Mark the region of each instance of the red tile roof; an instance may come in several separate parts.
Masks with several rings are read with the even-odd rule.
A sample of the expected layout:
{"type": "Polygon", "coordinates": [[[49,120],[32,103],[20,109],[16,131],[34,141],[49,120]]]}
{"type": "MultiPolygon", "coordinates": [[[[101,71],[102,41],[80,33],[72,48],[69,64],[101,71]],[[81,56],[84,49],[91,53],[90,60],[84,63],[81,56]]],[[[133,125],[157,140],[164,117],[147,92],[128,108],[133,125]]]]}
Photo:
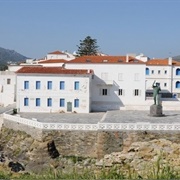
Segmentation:
{"type": "Polygon", "coordinates": [[[52,63],[61,63],[68,62],[66,60],[62,59],[48,59],[46,60],[42,60],[37,63],[39,64],[52,63]]]}
{"type": "MultiPolygon", "coordinates": [[[[147,60],[146,65],[162,66],[167,66],[170,64],[168,62],[170,61],[167,59],[152,59],[148,61],[147,60]]],[[[178,65],[179,67],[180,63],[180,62],[173,60],[172,61],[173,66],[174,65],[178,65]]]]}
{"type": "Polygon", "coordinates": [[[60,51],[53,51],[55,52],[51,52],[47,54],[58,54],[56,55],[61,54],[66,54],[60,51]]]}
{"type": "Polygon", "coordinates": [[[128,63],[132,64],[131,63],[135,64],[139,63],[137,64],[145,64],[145,63],[133,57],[129,56],[128,58],[129,62],[126,62],[126,56],[82,56],[67,62],[68,63],[128,63]]]}
{"type": "Polygon", "coordinates": [[[17,71],[16,70],[17,75],[19,73],[23,73],[28,74],[26,73],[35,74],[88,74],[93,73],[93,70],[81,69],[67,69],[60,67],[44,67],[36,66],[26,67],[27,66],[23,67],[17,71]]]}

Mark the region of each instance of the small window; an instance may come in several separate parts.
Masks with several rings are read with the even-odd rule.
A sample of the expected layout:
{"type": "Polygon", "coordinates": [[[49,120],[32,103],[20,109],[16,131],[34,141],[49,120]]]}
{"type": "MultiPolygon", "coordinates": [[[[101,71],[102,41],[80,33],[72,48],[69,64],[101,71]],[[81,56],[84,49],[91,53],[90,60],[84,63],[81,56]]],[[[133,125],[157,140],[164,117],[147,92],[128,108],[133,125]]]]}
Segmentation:
{"type": "Polygon", "coordinates": [[[135,73],[134,75],[134,79],[135,81],[139,81],[139,73],[135,73]]]}
{"type": "Polygon", "coordinates": [[[135,89],[134,92],[134,96],[139,96],[140,95],[139,90],[140,89],[135,89]]]}
{"type": "Polygon", "coordinates": [[[24,89],[29,89],[29,81],[24,81],[24,89]]]}
{"type": "Polygon", "coordinates": [[[146,75],[149,75],[149,68],[146,68],[146,75]]]}
{"type": "Polygon", "coordinates": [[[60,107],[65,107],[65,100],[66,99],[62,98],[60,100],[60,107]]]}
{"type": "Polygon", "coordinates": [[[60,81],[60,90],[64,90],[65,88],[65,81],[60,81]]]}
{"type": "Polygon", "coordinates": [[[123,95],[123,89],[119,89],[118,91],[118,95],[121,96],[123,95]]]}
{"type": "Polygon", "coordinates": [[[24,106],[29,106],[29,98],[24,98],[24,106]]]}
{"type": "Polygon", "coordinates": [[[52,106],[52,98],[48,98],[47,101],[47,106],[50,107],[52,106]]]}
{"type": "Polygon", "coordinates": [[[152,69],[151,74],[154,74],[154,70],[153,71],[152,69]]]}
{"type": "Polygon", "coordinates": [[[104,80],[108,80],[108,73],[104,72],[102,73],[101,74],[101,79],[104,80]]]}
{"type": "Polygon", "coordinates": [[[180,82],[178,80],[176,83],[176,88],[180,88],[180,82]]]}
{"type": "Polygon", "coordinates": [[[102,89],[102,95],[105,96],[107,95],[107,89],[102,89]]]}
{"type": "Polygon", "coordinates": [[[7,84],[11,84],[11,79],[7,79],[7,84]]]}
{"type": "Polygon", "coordinates": [[[167,70],[166,71],[165,69],[164,74],[167,74],[167,70]]]}
{"type": "Polygon", "coordinates": [[[36,107],[40,106],[40,98],[36,98],[36,107]]]}
{"type": "Polygon", "coordinates": [[[47,89],[50,89],[48,90],[52,89],[52,81],[48,81],[47,84],[47,89]]]}
{"type": "Polygon", "coordinates": [[[164,83],[164,87],[168,86],[167,85],[167,83],[164,83]]]}
{"type": "Polygon", "coordinates": [[[79,81],[75,81],[74,85],[74,89],[77,90],[79,90],[79,81]]]}
{"type": "Polygon", "coordinates": [[[118,79],[119,81],[123,81],[123,73],[118,73],[118,79]]]}
{"type": "Polygon", "coordinates": [[[180,69],[178,67],[176,70],[176,75],[180,75],[180,69]]]}
{"type": "Polygon", "coordinates": [[[40,89],[41,82],[40,81],[36,81],[36,89],[40,89]]]}
{"type": "Polygon", "coordinates": [[[79,99],[75,99],[74,102],[74,107],[79,107],[79,99]]]}
{"type": "Polygon", "coordinates": [[[160,72],[162,71],[158,70],[158,74],[160,74],[160,72]]]}

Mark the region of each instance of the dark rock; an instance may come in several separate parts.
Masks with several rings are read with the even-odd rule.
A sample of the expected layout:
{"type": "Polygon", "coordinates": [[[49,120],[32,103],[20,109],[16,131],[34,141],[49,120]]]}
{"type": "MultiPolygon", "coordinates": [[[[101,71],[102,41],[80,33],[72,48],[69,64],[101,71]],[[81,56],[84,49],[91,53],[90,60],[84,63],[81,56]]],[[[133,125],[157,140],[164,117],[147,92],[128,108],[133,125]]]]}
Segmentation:
{"type": "Polygon", "coordinates": [[[8,167],[12,168],[11,169],[11,171],[15,172],[24,171],[25,169],[21,164],[17,162],[15,163],[11,161],[10,163],[9,161],[8,167]]]}
{"type": "Polygon", "coordinates": [[[0,157],[0,162],[5,162],[5,158],[4,154],[1,154],[0,157]]]}
{"type": "Polygon", "coordinates": [[[54,141],[53,140],[49,142],[48,142],[47,146],[48,148],[48,152],[51,158],[54,158],[52,159],[59,157],[59,153],[57,149],[56,148],[54,141]]]}

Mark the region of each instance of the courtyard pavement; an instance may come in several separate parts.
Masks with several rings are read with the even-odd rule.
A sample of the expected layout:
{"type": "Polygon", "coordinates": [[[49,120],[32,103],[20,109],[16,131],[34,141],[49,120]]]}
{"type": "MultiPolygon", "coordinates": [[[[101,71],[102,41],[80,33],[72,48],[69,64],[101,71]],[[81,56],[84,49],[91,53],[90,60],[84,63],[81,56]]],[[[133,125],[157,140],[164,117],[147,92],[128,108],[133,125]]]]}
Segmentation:
{"type": "Polygon", "coordinates": [[[52,113],[19,113],[20,116],[26,118],[30,119],[34,118],[38,120],[39,122],[43,122],[64,123],[70,123],[75,124],[73,123],[83,124],[87,124],[108,123],[138,123],[136,122],[145,123],[163,123],[167,124],[174,123],[180,123],[180,111],[163,111],[164,116],[162,117],[153,117],[149,116],[149,111],[144,111],[126,110],[116,110],[114,111],[100,112],[96,112],[87,114],[85,113],[52,113]]]}

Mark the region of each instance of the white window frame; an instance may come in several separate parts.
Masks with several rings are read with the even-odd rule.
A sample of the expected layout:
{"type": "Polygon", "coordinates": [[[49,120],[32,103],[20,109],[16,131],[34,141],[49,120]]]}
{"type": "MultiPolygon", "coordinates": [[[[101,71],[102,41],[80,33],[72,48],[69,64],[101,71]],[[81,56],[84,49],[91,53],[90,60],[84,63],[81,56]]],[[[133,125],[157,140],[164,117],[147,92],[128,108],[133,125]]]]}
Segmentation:
{"type": "Polygon", "coordinates": [[[106,72],[102,72],[101,75],[101,79],[104,80],[108,80],[108,73],[106,72]]]}
{"type": "Polygon", "coordinates": [[[135,73],[134,75],[134,79],[135,81],[139,81],[140,80],[139,77],[139,73],[135,73]]]}
{"type": "Polygon", "coordinates": [[[123,73],[118,73],[118,79],[119,81],[123,81],[123,73]]]}

